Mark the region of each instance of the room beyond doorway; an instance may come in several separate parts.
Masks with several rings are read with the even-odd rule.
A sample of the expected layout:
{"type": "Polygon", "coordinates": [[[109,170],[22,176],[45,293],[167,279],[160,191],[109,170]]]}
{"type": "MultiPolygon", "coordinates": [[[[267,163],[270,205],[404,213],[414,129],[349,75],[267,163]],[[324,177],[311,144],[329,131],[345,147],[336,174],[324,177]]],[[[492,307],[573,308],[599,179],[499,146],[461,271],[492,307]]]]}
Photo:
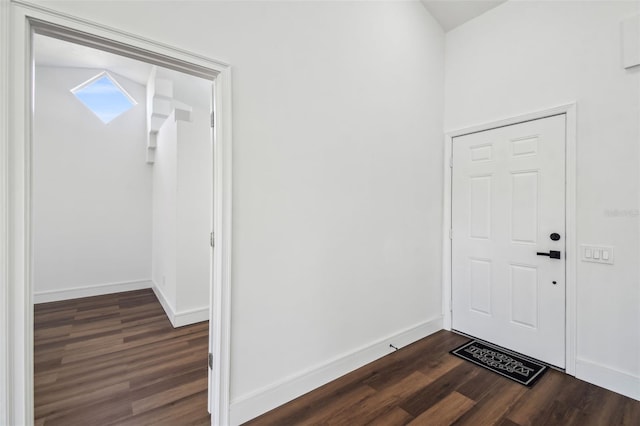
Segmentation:
{"type": "MultiPolygon", "coordinates": [[[[55,312],[38,316],[33,335],[44,344],[34,346],[34,376],[36,420],[41,413],[51,423],[48,407],[74,423],[83,415],[76,405],[61,409],[62,400],[83,398],[92,393],[64,379],[66,373],[55,373],[57,379],[53,383],[41,378],[52,375],[42,366],[52,366],[51,357],[62,367],[69,367],[79,355],[96,364],[106,355],[128,370],[132,366],[126,350],[142,336],[157,334],[164,339],[171,334],[167,328],[200,324],[200,329],[209,330],[212,255],[208,237],[213,227],[213,163],[210,119],[213,89],[211,81],[99,50],[36,34],[34,38],[34,87],[32,199],[33,297],[36,314],[51,307],[55,312]],[[165,319],[130,318],[128,306],[139,302],[118,299],[125,291],[145,289],[164,311],[165,319]],[[116,297],[117,314],[99,298],[116,297]],[[129,102],[124,108],[113,109],[120,106],[118,95],[129,102]],[[82,302],[78,308],[58,308],[75,302],[82,302]],[[72,355],[65,353],[67,348],[75,348],[72,355]]],[[[207,388],[207,352],[201,357],[198,382],[207,388]]],[[[146,397],[150,398],[162,391],[152,388],[146,397]]],[[[204,397],[200,409],[206,413],[208,403],[204,397]]],[[[161,363],[151,360],[152,367],[161,369],[161,363]]]]}
{"type": "MultiPolygon", "coordinates": [[[[166,65],[170,69],[213,80],[213,86],[213,110],[218,112],[219,120],[213,131],[208,127],[214,142],[213,146],[215,166],[215,189],[212,203],[213,229],[218,233],[218,245],[211,255],[215,260],[212,268],[213,286],[206,300],[213,301],[210,318],[216,318],[211,323],[209,346],[218,355],[210,365],[210,372],[215,371],[214,378],[209,373],[209,389],[213,389],[208,402],[212,407],[216,407],[214,419],[225,418],[228,408],[221,411],[218,407],[228,407],[228,294],[230,254],[227,249],[231,236],[228,224],[230,207],[230,176],[229,169],[231,156],[229,132],[230,127],[230,110],[227,106],[230,98],[229,71],[228,66],[205,58],[140,39],[102,27],[98,29],[89,23],[72,22],[60,17],[54,19],[55,23],[47,22],[51,16],[37,11],[29,11],[16,7],[16,16],[20,15],[24,19],[16,21],[29,30],[18,33],[27,35],[24,39],[17,37],[15,41],[16,56],[23,55],[25,60],[16,62],[25,65],[23,72],[16,73],[25,77],[17,79],[16,86],[24,87],[25,93],[33,93],[31,68],[26,66],[31,55],[30,38],[35,34],[46,35],[67,40],[81,40],[83,45],[97,47],[101,50],[123,52],[128,56],[146,60],[155,65],[166,65]],[[94,36],[96,31],[102,36],[94,36]]],[[[18,344],[13,346],[14,359],[25,360],[25,366],[15,365],[14,377],[17,381],[14,385],[25,390],[8,398],[14,410],[13,418],[26,419],[32,417],[33,385],[30,364],[33,357],[33,348],[30,342],[25,348],[18,344]]],[[[10,222],[14,229],[10,245],[20,244],[26,247],[25,258],[13,258],[9,270],[30,269],[25,265],[31,265],[33,256],[30,234],[32,227],[31,219],[33,206],[30,202],[16,205],[15,215],[10,222]],[[15,218],[21,215],[24,208],[25,222],[15,223],[15,218]]],[[[13,284],[24,291],[23,299],[17,297],[16,302],[24,299],[24,306],[16,305],[15,309],[9,309],[8,314],[18,329],[23,326],[27,343],[31,341],[32,329],[33,274],[29,272],[13,284]]],[[[20,192],[29,200],[32,196],[31,181],[23,187],[25,175],[19,171],[33,168],[31,155],[17,155],[9,171],[18,198],[20,192]]],[[[32,123],[35,119],[25,112],[32,110],[31,97],[11,98],[16,111],[25,111],[24,115],[16,112],[16,120],[32,123]],[[16,104],[30,105],[24,109],[16,104]]],[[[15,152],[29,153],[33,150],[31,132],[17,133],[10,143],[15,152]]],[[[209,248],[209,231],[204,238],[209,248]]],[[[211,123],[211,115],[207,114],[207,123],[211,123]]]]}
{"type": "Polygon", "coordinates": [[[149,287],[154,289],[172,323],[177,326],[208,319],[211,260],[209,237],[212,227],[212,145],[210,121],[213,82],[99,50],[36,34],[34,38],[35,77],[33,135],[33,210],[34,302],[45,302],[149,287]],[[130,99],[132,106],[114,115],[110,94],[117,90],[130,99]],[[91,93],[92,107],[77,98],[79,87],[91,93]],[[92,87],[100,78],[113,83],[111,87],[92,87]],[[99,116],[103,113],[111,116],[107,123],[99,116]]]}

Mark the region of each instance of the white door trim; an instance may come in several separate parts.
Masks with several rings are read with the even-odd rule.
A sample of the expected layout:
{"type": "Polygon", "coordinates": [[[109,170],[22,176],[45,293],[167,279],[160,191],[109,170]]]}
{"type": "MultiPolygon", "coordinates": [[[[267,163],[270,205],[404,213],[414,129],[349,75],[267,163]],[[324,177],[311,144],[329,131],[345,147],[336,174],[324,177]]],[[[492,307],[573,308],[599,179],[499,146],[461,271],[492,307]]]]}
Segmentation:
{"type": "MultiPolygon", "coordinates": [[[[8,155],[9,129],[8,131],[10,106],[8,96],[10,86],[8,77],[1,77],[0,82],[0,424],[11,424],[12,413],[13,409],[10,400],[10,352],[11,345],[9,341],[10,335],[10,320],[8,308],[11,304],[8,288],[9,278],[8,270],[9,256],[9,246],[8,242],[9,230],[9,212],[8,208],[9,198],[8,176],[7,172],[9,164],[8,155]]],[[[9,53],[10,41],[10,10],[8,2],[0,1],[0,76],[7,76],[10,68],[10,57],[9,53]]]]}
{"type": "Polygon", "coordinates": [[[576,271],[578,256],[578,249],[576,235],[576,103],[570,103],[555,107],[491,122],[445,132],[444,169],[443,237],[442,241],[443,263],[442,303],[444,316],[444,328],[450,331],[452,322],[451,309],[452,247],[450,238],[452,206],[452,171],[450,160],[452,156],[452,142],[455,137],[543,118],[551,116],[564,114],[566,118],[566,270],[566,289],[565,354],[566,359],[565,370],[567,374],[575,375],[576,361],[576,333],[577,329],[576,312],[576,271]]]}
{"type": "Polygon", "coordinates": [[[0,379],[6,373],[7,390],[3,389],[1,406],[0,424],[33,425],[33,329],[31,231],[31,139],[32,83],[33,79],[32,58],[32,34],[36,31],[46,33],[53,30],[59,37],[68,36],[82,41],[84,37],[96,45],[102,42],[104,46],[125,55],[129,53],[152,58],[159,64],[196,74],[209,75],[214,81],[216,95],[214,108],[216,112],[216,125],[214,129],[214,200],[213,225],[216,238],[213,263],[219,267],[213,273],[212,295],[215,301],[211,307],[213,345],[215,353],[213,367],[214,379],[212,385],[216,396],[212,408],[212,425],[227,425],[229,420],[231,238],[231,164],[231,70],[229,65],[180,49],[25,2],[14,0],[10,3],[2,0],[2,63],[0,88],[3,92],[0,107],[2,130],[0,134],[0,200],[2,204],[0,228],[3,244],[0,248],[0,283],[8,291],[0,294],[0,312],[7,316],[0,329],[0,379]]]}

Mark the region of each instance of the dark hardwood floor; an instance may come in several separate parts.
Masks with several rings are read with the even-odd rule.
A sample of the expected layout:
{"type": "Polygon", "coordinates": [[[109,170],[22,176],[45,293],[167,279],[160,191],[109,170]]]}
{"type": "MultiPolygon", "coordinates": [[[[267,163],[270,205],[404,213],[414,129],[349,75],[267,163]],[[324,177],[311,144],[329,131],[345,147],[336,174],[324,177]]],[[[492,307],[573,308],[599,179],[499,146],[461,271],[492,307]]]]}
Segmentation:
{"type": "MultiPolygon", "coordinates": [[[[173,330],[152,290],[142,290],[133,292],[35,305],[35,413],[37,426],[112,425],[208,425],[207,400],[207,322],[173,330]]],[[[248,425],[381,425],[495,425],[506,426],[529,425],[640,425],[640,403],[553,370],[548,372],[533,388],[528,388],[448,354],[450,350],[465,342],[467,338],[445,331],[441,331],[357,370],[251,421],[248,425]]]]}
{"type": "Polygon", "coordinates": [[[116,294],[34,305],[34,348],[35,426],[114,425],[210,425],[209,416],[207,410],[207,378],[208,322],[173,329],[162,308],[151,289],[116,294]]]}
{"type": "Polygon", "coordinates": [[[405,425],[471,425],[475,426],[494,425],[506,426],[527,425],[572,425],[589,426],[640,425],[640,402],[628,398],[576,379],[555,370],[548,371],[531,389],[449,354],[450,350],[466,342],[468,338],[446,331],[441,331],[342,377],[291,402],[273,410],[247,423],[252,426],[265,425],[376,425],[384,426],[405,425]]]}

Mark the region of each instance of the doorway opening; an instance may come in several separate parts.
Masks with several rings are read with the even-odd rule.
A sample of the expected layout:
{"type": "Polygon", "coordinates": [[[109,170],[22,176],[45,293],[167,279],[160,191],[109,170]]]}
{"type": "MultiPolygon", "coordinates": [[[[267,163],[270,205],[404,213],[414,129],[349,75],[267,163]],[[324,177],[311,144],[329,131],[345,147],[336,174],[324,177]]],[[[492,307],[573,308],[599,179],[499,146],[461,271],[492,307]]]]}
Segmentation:
{"type": "Polygon", "coordinates": [[[8,141],[8,149],[12,156],[8,163],[6,176],[11,196],[7,206],[12,213],[8,218],[8,226],[12,231],[8,241],[9,252],[22,254],[6,259],[12,302],[8,307],[7,317],[14,330],[8,343],[10,351],[8,371],[12,388],[7,397],[12,423],[29,424],[33,420],[33,360],[34,220],[33,190],[34,154],[33,125],[34,69],[33,44],[35,35],[45,36],[117,54],[212,81],[213,87],[213,114],[216,118],[212,132],[213,145],[212,149],[213,175],[210,180],[213,190],[212,205],[212,232],[206,234],[207,242],[212,241],[215,233],[216,248],[211,252],[212,262],[208,342],[209,350],[208,386],[209,394],[208,401],[212,424],[226,424],[228,418],[230,314],[230,281],[231,205],[230,70],[228,66],[202,56],[106,27],[75,19],[41,8],[12,4],[12,85],[8,104],[14,113],[9,131],[12,136],[8,141]]]}
{"type": "MultiPolygon", "coordinates": [[[[33,35],[34,76],[34,112],[32,124],[32,248],[33,264],[35,421],[79,421],[83,412],[99,423],[106,423],[118,413],[118,422],[144,420],[170,402],[190,408],[196,421],[207,415],[207,378],[208,328],[212,263],[210,240],[212,225],[213,168],[211,115],[213,81],[43,35],[33,35]],[[106,418],[96,417],[101,410],[80,410],[78,406],[110,405],[117,399],[124,408],[128,399],[131,409],[109,411],[106,418]],[[112,395],[102,395],[104,388],[112,388],[112,395]]],[[[169,420],[173,406],[164,413],[169,420]]]]}

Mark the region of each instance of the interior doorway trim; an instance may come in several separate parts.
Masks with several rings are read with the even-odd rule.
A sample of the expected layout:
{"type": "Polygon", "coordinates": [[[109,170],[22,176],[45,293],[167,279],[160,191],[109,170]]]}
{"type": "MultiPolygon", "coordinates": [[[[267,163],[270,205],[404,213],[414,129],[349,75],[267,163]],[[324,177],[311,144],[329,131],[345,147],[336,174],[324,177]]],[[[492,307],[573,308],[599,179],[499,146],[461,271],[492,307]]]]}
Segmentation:
{"type": "Polygon", "coordinates": [[[442,239],[443,261],[442,303],[444,316],[444,329],[451,330],[452,324],[452,247],[450,235],[452,224],[452,169],[451,162],[453,138],[460,136],[557,115],[565,115],[566,121],[566,225],[566,308],[565,331],[565,373],[575,376],[576,360],[576,334],[577,330],[576,309],[576,273],[578,254],[578,249],[576,235],[576,102],[534,112],[511,117],[487,123],[445,132],[444,167],[443,235],[442,239]]]}
{"type": "Polygon", "coordinates": [[[0,424],[10,424],[11,412],[12,408],[9,399],[10,378],[9,353],[9,344],[10,328],[8,307],[10,307],[8,286],[9,282],[8,265],[9,248],[8,241],[9,232],[8,219],[8,209],[9,185],[7,172],[8,168],[9,114],[10,106],[8,98],[9,87],[8,74],[10,63],[9,47],[10,33],[10,13],[8,2],[0,0],[0,76],[5,76],[0,78],[0,424]]]}
{"type": "Polygon", "coordinates": [[[230,336],[231,224],[232,178],[231,97],[231,71],[229,65],[194,53],[25,2],[13,0],[1,2],[2,54],[0,85],[1,94],[0,167],[0,233],[3,238],[0,247],[0,311],[3,316],[0,326],[0,379],[7,384],[1,395],[0,424],[32,425],[34,420],[32,266],[31,200],[32,158],[33,65],[32,39],[34,33],[60,38],[213,80],[215,124],[213,133],[214,191],[213,228],[216,238],[212,276],[211,333],[213,357],[213,380],[209,385],[215,395],[210,407],[213,425],[227,425],[229,420],[230,336]]]}

